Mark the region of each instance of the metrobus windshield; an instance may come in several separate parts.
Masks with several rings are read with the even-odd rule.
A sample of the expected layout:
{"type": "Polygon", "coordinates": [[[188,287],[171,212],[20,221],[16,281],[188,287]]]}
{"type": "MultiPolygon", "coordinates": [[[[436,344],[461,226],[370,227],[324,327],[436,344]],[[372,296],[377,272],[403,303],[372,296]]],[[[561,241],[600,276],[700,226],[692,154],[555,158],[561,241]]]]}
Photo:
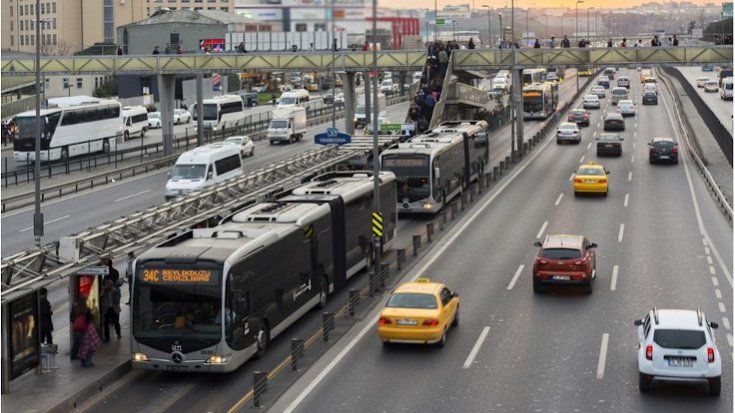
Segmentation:
{"type": "Polygon", "coordinates": [[[137,339],[190,338],[215,342],[221,338],[222,331],[220,274],[217,270],[199,267],[193,268],[155,268],[147,267],[137,271],[132,312],[133,322],[133,334],[137,339]]]}
{"type": "Polygon", "coordinates": [[[408,198],[411,202],[428,197],[431,193],[429,159],[429,155],[412,155],[397,154],[393,155],[385,155],[382,161],[382,169],[392,171],[396,176],[397,193],[399,201],[404,198],[408,198]]]}
{"type": "Polygon", "coordinates": [[[532,95],[523,95],[523,112],[539,112],[543,111],[543,100],[542,95],[538,94],[532,95]]]}

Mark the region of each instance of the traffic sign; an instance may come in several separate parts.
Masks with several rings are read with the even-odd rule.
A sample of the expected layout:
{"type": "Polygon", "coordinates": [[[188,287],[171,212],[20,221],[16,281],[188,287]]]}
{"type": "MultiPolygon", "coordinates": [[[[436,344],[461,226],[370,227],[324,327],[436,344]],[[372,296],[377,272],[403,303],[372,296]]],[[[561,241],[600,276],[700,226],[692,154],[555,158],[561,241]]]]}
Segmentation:
{"type": "Polygon", "coordinates": [[[351,142],[351,136],[348,134],[339,132],[338,128],[328,128],[326,133],[316,134],[314,139],[315,144],[324,145],[341,145],[346,144],[351,142]]]}
{"type": "Polygon", "coordinates": [[[445,19],[436,19],[435,22],[436,25],[444,25],[445,23],[445,19]]]}
{"type": "Polygon", "coordinates": [[[379,126],[379,131],[383,131],[398,132],[402,130],[402,124],[382,124],[380,125],[379,126]]]}

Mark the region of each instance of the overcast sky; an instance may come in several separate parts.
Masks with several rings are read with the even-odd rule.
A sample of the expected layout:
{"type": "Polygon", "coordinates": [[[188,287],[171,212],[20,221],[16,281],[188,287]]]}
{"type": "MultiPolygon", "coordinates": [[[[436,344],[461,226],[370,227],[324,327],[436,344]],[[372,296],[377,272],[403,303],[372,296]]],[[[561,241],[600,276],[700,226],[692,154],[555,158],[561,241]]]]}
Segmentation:
{"type": "MultiPolygon", "coordinates": [[[[434,9],[434,1],[430,0],[378,0],[379,6],[383,7],[407,9],[434,9]]],[[[574,8],[575,4],[575,0],[515,0],[515,6],[521,8],[565,7],[574,8]]],[[[645,3],[650,1],[621,0],[617,0],[613,2],[600,0],[586,0],[585,3],[579,5],[580,9],[588,7],[603,8],[613,8],[613,5],[619,8],[628,8],[645,3]]],[[[512,1],[498,0],[474,0],[474,7],[478,9],[483,9],[482,5],[489,5],[493,8],[502,7],[510,7],[512,1]]],[[[473,4],[472,0],[457,0],[453,1],[441,0],[436,0],[438,9],[442,9],[446,5],[452,4],[456,5],[461,4],[473,4]]],[[[702,0],[691,0],[692,3],[699,5],[705,4],[702,0]]],[[[710,2],[719,5],[724,1],[712,1],[710,2]]],[[[366,0],[369,5],[371,0],[366,0]]]]}

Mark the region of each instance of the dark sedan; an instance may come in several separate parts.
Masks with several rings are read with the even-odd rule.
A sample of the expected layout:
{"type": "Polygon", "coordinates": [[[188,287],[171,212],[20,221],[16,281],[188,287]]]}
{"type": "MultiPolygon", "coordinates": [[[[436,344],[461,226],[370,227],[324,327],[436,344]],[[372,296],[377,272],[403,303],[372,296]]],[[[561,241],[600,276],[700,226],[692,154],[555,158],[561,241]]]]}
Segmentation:
{"type": "Polygon", "coordinates": [[[606,115],[604,121],[604,130],[607,131],[614,130],[618,130],[622,131],[625,130],[625,123],[623,118],[621,114],[616,112],[611,112],[606,115]]]}
{"type": "Polygon", "coordinates": [[[622,155],[622,144],[623,138],[616,134],[602,133],[597,139],[597,155],[601,156],[605,155],[620,156],[622,155]]]}
{"type": "Polygon", "coordinates": [[[678,145],[671,137],[656,137],[648,144],[650,148],[649,151],[649,163],[666,162],[677,164],[678,162],[678,145]]]}
{"type": "Polygon", "coordinates": [[[567,121],[576,123],[581,126],[590,126],[590,120],[589,112],[583,109],[574,109],[569,112],[567,121]]]}
{"type": "Polygon", "coordinates": [[[653,105],[657,105],[658,103],[658,96],[656,92],[650,91],[648,91],[642,94],[642,104],[645,105],[651,104],[653,105]]]}

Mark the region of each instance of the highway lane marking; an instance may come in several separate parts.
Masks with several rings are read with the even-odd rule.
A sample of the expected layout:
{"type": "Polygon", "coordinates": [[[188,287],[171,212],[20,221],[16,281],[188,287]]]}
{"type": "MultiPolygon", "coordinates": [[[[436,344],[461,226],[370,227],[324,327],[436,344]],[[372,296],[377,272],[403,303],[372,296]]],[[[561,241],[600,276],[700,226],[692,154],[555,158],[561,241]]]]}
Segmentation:
{"type": "Polygon", "coordinates": [[[709,265],[711,266],[713,263],[711,256],[707,255],[706,258],[708,262],[709,265]]]}
{"type": "Polygon", "coordinates": [[[718,306],[721,313],[725,313],[726,312],[726,308],[724,303],[720,302],[718,302],[718,306]]]}
{"type": "Polygon", "coordinates": [[[463,365],[463,369],[468,369],[473,362],[486,338],[489,332],[490,328],[489,326],[485,326],[482,331],[466,360],[463,365]]]}
{"type": "Polygon", "coordinates": [[[618,242],[622,242],[624,231],[624,224],[621,223],[620,226],[618,236],[618,242]]]}
{"type": "Polygon", "coordinates": [[[713,285],[716,287],[720,286],[719,285],[719,282],[717,277],[713,276],[714,277],[711,277],[713,285]]]}
{"type": "Polygon", "coordinates": [[[592,142],[589,142],[587,146],[587,149],[590,149],[592,144],[592,142]]]}
{"type": "Polygon", "coordinates": [[[619,267],[618,265],[614,265],[613,267],[611,283],[610,288],[611,291],[615,291],[616,289],[619,267]]]}
{"type": "Polygon", "coordinates": [[[584,162],[585,156],[586,155],[582,155],[582,157],[581,157],[579,162],[580,164],[584,162]]]}
{"type": "Polygon", "coordinates": [[[563,197],[563,193],[560,193],[555,203],[555,206],[558,206],[563,197]]]}
{"type": "Polygon", "coordinates": [[[575,175],[575,173],[572,173],[570,176],[569,181],[572,181],[575,175]]]}
{"type": "Polygon", "coordinates": [[[597,373],[597,379],[602,379],[604,375],[606,358],[607,350],[608,348],[609,334],[605,332],[602,336],[600,351],[598,360],[597,373]]]}
{"type": "Polygon", "coordinates": [[[724,327],[726,330],[730,330],[731,328],[729,320],[727,317],[723,317],[722,319],[722,323],[724,327]]]}
{"type": "Polygon", "coordinates": [[[136,197],[140,195],[142,195],[151,191],[151,189],[148,189],[135,193],[116,199],[114,202],[117,203],[121,201],[136,197]]]}
{"type": "Polygon", "coordinates": [[[706,254],[709,255],[710,255],[710,251],[709,247],[705,246],[704,249],[706,254]]]}
{"type": "MultiPolygon", "coordinates": [[[[637,131],[634,131],[634,138],[637,138],[637,131]]],[[[635,141],[633,145],[634,145],[635,148],[635,141]]]]}
{"type": "Polygon", "coordinates": [[[709,271],[711,275],[715,275],[716,274],[715,267],[711,265],[709,267],[709,271]]]}
{"type": "MultiPolygon", "coordinates": [[[[467,219],[461,226],[457,227],[451,235],[446,240],[442,239],[436,248],[438,249],[407,281],[413,281],[421,275],[426,273],[426,271],[456,240],[487,208],[515,179],[519,175],[528,167],[534,159],[540,155],[543,151],[553,140],[549,139],[522,165],[513,174],[509,176],[507,181],[500,186],[497,191],[489,198],[471,215],[467,219]]],[[[379,318],[379,309],[375,309],[374,315],[362,329],[357,334],[304,389],[288,406],[283,413],[292,413],[299,405],[334,368],[368,332],[373,331],[379,318]]]]}
{"type": "Polygon", "coordinates": [[[721,299],[722,297],[721,290],[718,288],[716,288],[715,291],[715,295],[717,299],[721,299]]]}
{"type": "Polygon", "coordinates": [[[524,264],[521,264],[518,268],[509,284],[508,283],[507,290],[511,290],[514,286],[518,278],[522,272],[524,268],[524,264]]]}
{"type": "Polygon", "coordinates": [[[548,221],[545,221],[535,237],[536,239],[540,239],[546,229],[548,225],[548,221]]]}
{"type": "MultiPolygon", "coordinates": [[[[68,218],[72,215],[66,215],[61,217],[60,217],[46,221],[45,220],[44,225],[46,225],[51,224],[68,218]]],[[[29,226],[31,227],[27,227],[20,230],[18,231],[21,233],[29,231],[33,229],[33,226],[29,226]]]]}
{"type": "Polygon", "coordinates": [[[630,182],[632,179],[632,171],[629,171],[628,176],[628,181],[630,182]]]}
{"type": "MultiPolygon", "coordinates": [[[[686,157],[682,157],[685,174],[694,208],[700,233],[703,236],[702,241],[704,246],[710,245],[713,254],[717,260],[731,287],[733,286],[733,282],[732,277],[725,263],[714,244],[710,240],[707,230],[704,226],[701,214],[694,190],[691,175],[686,157]]],[[[679,123],[675,123],[666,99],[663,99],[664,104],[669,118],[672,125],[679,123]]],[[[679,141],[681,141],[679,134],[678,128],[674,128],[674,133],[679,141]]]]}
{"type": "Polygon", "coordinates": [[[627,192],[624,199],[624,207],[628,207],[629,199],[629,195],[627,192]]]}
{"type": "Polygon", "coordinates": [[[632,155],[631,158],[631,163],[634,163],[635,159],[635,155],[632,155]]]}
{"type": "Polygon", "coordinates": [[[733,336],[731,334],[727,334],[726,336],[727,338],[728,343],[732,348],[733,344],[733,336]]]}

